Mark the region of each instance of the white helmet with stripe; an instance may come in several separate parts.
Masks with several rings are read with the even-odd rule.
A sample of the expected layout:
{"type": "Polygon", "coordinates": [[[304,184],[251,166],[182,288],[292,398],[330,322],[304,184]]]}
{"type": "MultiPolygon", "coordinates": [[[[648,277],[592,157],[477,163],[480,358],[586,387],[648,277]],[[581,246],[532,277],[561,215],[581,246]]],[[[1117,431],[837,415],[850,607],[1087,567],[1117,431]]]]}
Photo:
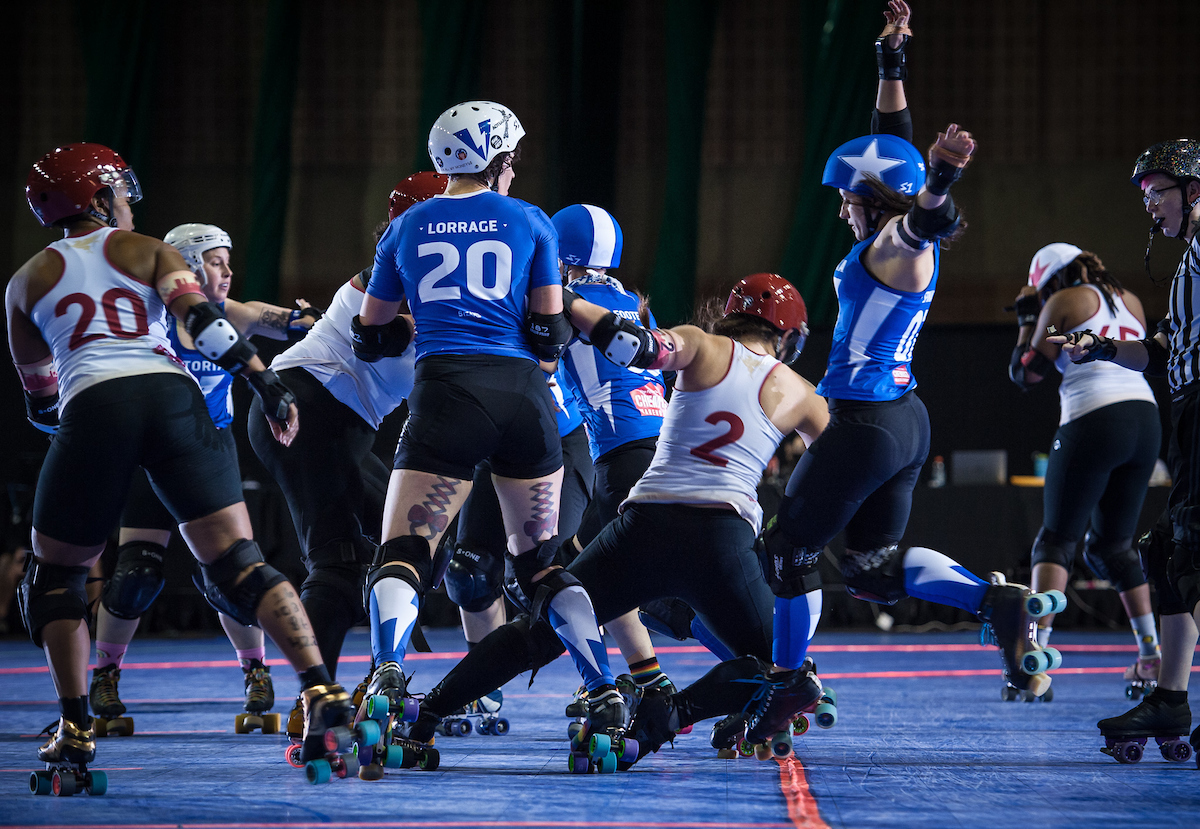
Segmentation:
{"type": "Polygon", "coordinates": [[[557,212],[551,219],[559,238],[559,258],[568,265],[596,268],[619,268],[623,242],[623,234],[620,226],[612,215],[601,207],[576,203],[557,212]]]}
{"type": "Polygon", "coordinates": [[[427,149],[437,172],[447,174],[467,174],[485,171],[495,157],[501,153],[514,151],[525,132],[515,115],[506,107],[490,101],[467,101],[459,104],[447,110],[436,120],[429,133],[427,149]]]}

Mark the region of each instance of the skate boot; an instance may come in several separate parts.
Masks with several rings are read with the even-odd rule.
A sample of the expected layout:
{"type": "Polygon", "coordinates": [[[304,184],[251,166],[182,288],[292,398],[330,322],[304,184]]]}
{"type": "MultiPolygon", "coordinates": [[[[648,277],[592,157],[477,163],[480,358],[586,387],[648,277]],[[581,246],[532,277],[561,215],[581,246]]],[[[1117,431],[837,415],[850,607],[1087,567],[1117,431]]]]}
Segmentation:
{"type": "Polygon", "coordinates": [[[361,736],[353,727],[354,713],[349,696],[341,686],[336,683],[314,685],[301,691],[301,698],[304,714],[304,730],[300,747],[289,747],[289,763],[304,765],[308,781],[313,784],[326,782],[334,775],[345,777],[357,774],[359,764],[357,758],[348,751],[357,739],[378,739],[378,727],[361,736]],[[296,755],[293,763],[292,753],[296,755]]]}
{"type": "Polygon", "coordinates": [[[760,688],[746,709],[746,722],[745,741],[766,747],[755,751],[762,760],[770,756],[787,757],[792,753],[793,722],[802,722],[807,730],[807,721],[801,714],[817,704],[822,697],[823,687],[815,672],[815,665],[807,660],[800,668],[768,675],[764,677],[760,688]],[[768,748],[770,753],[763,757],[768,748]]]}
{"type": "Polygon", "coordinates": [[[389,713],[398,721],[411,723],[416,720],[419,710],[418,702],[407,695],[407,679],[398,663],[391,661],[380,663],[373,671],[360,707],[360,719],[364,717],[382,722],[389,713]]]}
{"type": "Polygon", "coordinates": [[[650,753],[656,753],[667,741],[673,745],[676,736],[690,732],[692,723],[691,712],[680,707],[675,687],[665,675],[653,684],[640,689],[640,695],[628,730],[630,737],[638,743],[638,754],[632,762],[619,761],[618,770],[625,770],[650,753]]]}
{"type": "Polygon", "coordinates": [[[590,771],[605,773],[615,772],[619,763],[631,764],[637,760],[639,747],[637,741],[625,735],[629,722],[629,710],[624,697],[614,685],[602,685],[589,694],[587,702],[588,709],[586,723],[572,736],[568,767],[572,773],[584,773],[590,771]]]}
{"type": "Polygon", "coordinates": [[[1061,611],[1067,604],[1062,592],[1035,593],[1025,586],[1017,584],[1009,585],[1002,574],[993,571],[990,578],[991,584],[984,597],[977,615],[984,623],[981,633],[981,644],[996,644],[1002,651],[1004,680],[1013,688],[1041,698],[1050,687],[1051,679],[1045,672],[1061,666],[1061,654],[1054,648],[1042,648],[1036,641],[1036,618],[1061,611]]]}
{"type": "Polygon", "coordinates": [[[274,704],[274,692],[269,668],[259,660],[252,660],[249,665],[243,667],[245,698],[244,705],[245,713],[237,715],[235,719],[235,733],[244,734],[259,728],[263,734],[279,733],[282,719],[278,713],[272,714],[267,713],[274,704]]]}
{"type": "Polygon", "coordinates": [[[1152,692],[1157,685],[1157,681],[1161,664],[1161,656],[1159,651],[1152,656],[1139,656],[1134,664],[1125,670],[1123,678],[1128,684],[1125,689],[1127,699],[1136,700],[1152,692]]]}
{"type": "Polygon", "coordinates": [[[134,732],[134,722],[132,717],[124,717],[126,707],[119,698],[118,687],[120,676],[120,669],[113,664],[102,668],[94,669],[89,692],[89,700],[94,714],[93,729],[96,737],[113,736],[131,736],[134,732]]]}
{"type": "Polygon", "coordinates": [[[446,736],[468,736],[473,730],[481,734],[501,736],[507,734],[510,729],[510,722],[498,713],[503,703],[502,690],[498,689],[466,705],[440,721],[436,732],[446,736]]]}
{"type": "Polygon", "coordinates": [[[1186,701],[1178,705],[1170,705],[1160,700],[1158,694],[1152,692],[1145,697],[1141,703],[1120,716],[1102,720],[1097,724],[1107,744],[1100,751],[1115,758],[1119,763],[1128,764],[1139,762],[1142,758],[1147,738],[1154,738],[1164,759],[1171,762],[1186,762],[1192,755],[1192,746],[1182,738],[1191,728],[1190,709],[1186,701]]]}
{"type": "Polygon", "coordinates": [[[81,790],[95,796],[106,794],[107,778],[105,771],[87,771],[87,765],[95,758],[96,749],[93,728],[84,729],[62,716],[57,725],[57,731],[37,752],[39,760],[46,763],[47,769],[32,772],[29,779],[30,792],[36,795],[53,794],[57,796],[69,796],[81,790]]]}

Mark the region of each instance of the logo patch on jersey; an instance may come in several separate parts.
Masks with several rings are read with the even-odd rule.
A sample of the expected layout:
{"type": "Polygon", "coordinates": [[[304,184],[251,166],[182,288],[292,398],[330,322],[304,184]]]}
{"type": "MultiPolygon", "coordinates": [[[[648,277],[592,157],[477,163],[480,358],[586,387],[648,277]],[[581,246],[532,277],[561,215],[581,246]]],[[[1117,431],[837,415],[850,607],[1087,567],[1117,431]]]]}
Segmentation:
{"type": "Polygon", "coordinates": [[[909,384],[911,380],[911,377],[906,367],[907,366],[898,366],[892,370],[893,381],[898,386],[905,386],[909,384]]]}
{"type": "Polygon", "coordinates": [[[632,401],[642,416],[650,416],[665,417],[667,409],[667,402],[664,397],[662,387],[654,382],[650,382],[630,392],[632,401]]]}

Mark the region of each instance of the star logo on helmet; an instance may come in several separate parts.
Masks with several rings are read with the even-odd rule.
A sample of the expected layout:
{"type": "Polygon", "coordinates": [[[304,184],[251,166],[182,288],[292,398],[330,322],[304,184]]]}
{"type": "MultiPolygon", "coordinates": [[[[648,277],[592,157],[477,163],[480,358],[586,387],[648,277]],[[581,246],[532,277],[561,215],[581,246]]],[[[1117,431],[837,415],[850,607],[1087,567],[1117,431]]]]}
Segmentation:
{"type": "Polygon", "coordinates": [[[1047,263],[1034,265],[1031,269],[1029,276],[1029,282],[1032,287],[1040,287],[1043,275],[1050,266],[1050,262],[1045,262],[1047,263]]]}
{"type": "Polygon", "coordinates": [[[903,159],[896,159],[879,155],[878,139],[871,141],[861,156],[845,155],[839,156],[839,160],[845,163],[855,171],[847,189],[851,189],[863,180],[868,173],[882,179],[883,173],[904,163],[903,159]]]}

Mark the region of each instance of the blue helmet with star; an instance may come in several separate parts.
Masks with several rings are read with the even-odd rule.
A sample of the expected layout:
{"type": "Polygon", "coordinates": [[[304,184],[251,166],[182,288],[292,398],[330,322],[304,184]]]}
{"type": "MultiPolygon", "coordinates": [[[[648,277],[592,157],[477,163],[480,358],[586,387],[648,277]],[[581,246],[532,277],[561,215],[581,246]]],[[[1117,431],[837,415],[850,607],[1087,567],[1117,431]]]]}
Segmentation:
{"type": "Polygon", "coordinates": [[[821,184],[867,196],[873,195],[865,182],[867,174],[875,176],[887,186],[906,196],[915,196],[925,178],[925,164],[921,152],[908,141],[889,134],[875,134],[854,139],[839,146],[830,156],[823,171],[821,184]]]}

